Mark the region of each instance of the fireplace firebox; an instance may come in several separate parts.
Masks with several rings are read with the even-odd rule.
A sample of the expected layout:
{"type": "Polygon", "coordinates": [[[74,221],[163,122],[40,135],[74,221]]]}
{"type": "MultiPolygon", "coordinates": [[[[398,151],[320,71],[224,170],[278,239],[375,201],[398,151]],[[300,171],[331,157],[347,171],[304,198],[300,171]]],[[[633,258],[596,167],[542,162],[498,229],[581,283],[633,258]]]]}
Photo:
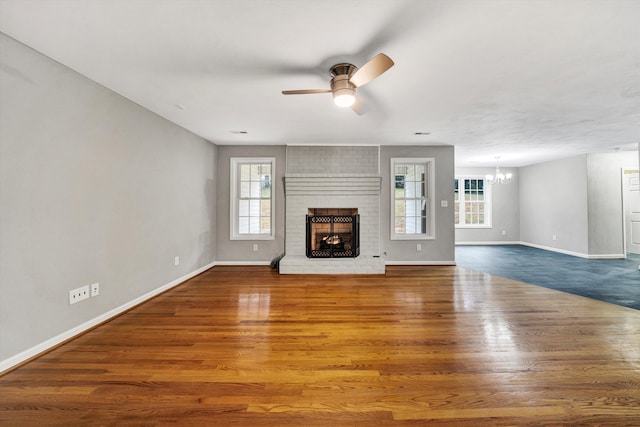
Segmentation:
{"type": "Polygon", "coordinates": [[[360,251],[359,220],[358,209],[343,209],[309,209],[306,218],[306,256],[310,258],[357,257],[360,251]]]}

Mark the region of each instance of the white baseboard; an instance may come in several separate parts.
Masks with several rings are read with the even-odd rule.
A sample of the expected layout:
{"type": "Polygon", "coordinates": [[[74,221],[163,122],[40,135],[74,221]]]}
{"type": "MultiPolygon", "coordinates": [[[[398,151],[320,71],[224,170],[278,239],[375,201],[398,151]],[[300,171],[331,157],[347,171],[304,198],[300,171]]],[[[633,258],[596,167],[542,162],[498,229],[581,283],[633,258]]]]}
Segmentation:
{"type": "Polygon", "coordinates": [[[270,265],[270,261],[217,261],[213,264],[216,266],[268,266],[270,265]]]}
{"type": "Polygon", "coordinates": [[[520,245],[532,247],[540,249],[588,259],[625,259],[625,254],[588,254],[571,251],[527,242],[519,241],[475,241],[473,242],[455,242],[456,246],[485,245],[520,245]]]}
{"type": "Polygon", "coordinates": [[[522,244],[521,242],[517,241],[473,241],[471,242],[455,242],[456,247],[457,246],[479,245],[515,245],[522,244]]]}
{"type": "Polygon", "coordinates": [[[578,257],[588,259],[623,259],[625,258],[624,254],[588,254],[571,251],[558,248],[550,247],[542,245],[526,242],[520,242],[519,244],[526,246],[532,247],[545,250],[564,254],[578,257]]]}
{"type": "Polygon", "coordinates": [[[591,259],[624,259],[626,258],[624,254],[596,254],[594,255],[589,255],[588,258],[591,259]]]}
{"type": "Polygon", "coordinates": [[[428,266],[454,266],[456,265],[455,261],[392,261],[386,260],[384,265],[405,265],[428,266]]]}
{"type": "Polygon", "coordinates": [[[64,342],[75,337],[92,328],[121,314],[129,309],[150,299],[172,288],[197,275],[213,267],[215,263],[211,263],[160,287],[105,313],[47,340],[9,358],[0,361],[0,374],[38,355],[43,353],[64,342]]]}

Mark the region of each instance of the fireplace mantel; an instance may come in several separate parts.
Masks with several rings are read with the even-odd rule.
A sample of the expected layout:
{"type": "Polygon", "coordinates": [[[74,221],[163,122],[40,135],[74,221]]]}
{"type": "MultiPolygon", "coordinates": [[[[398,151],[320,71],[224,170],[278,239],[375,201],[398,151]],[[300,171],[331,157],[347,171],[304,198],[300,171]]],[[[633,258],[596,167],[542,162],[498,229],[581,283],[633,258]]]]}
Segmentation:
{"type": "Polygon", "coordinates": [[[307,174],[288,174],[284,177],[285,195],[306,194],[314,194],[319,195],[323,194],[340,195],[374,195],[379,197],[381,186],[381,177],[377,175],[332,175],[307,174]]]}

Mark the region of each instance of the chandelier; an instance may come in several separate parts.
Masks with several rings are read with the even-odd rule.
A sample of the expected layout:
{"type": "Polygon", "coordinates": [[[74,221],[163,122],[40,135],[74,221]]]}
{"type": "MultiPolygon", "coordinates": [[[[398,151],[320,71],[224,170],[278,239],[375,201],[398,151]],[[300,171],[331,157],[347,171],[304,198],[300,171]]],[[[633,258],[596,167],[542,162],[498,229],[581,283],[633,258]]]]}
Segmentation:
{"type": "Polygon", "coordinates": [[[496,169],[494,175],[486,174],[485,178],[488,184],[505,184],[510,182],[513,174],[509,173],[505,174],[501,173],[498,162],[501,156],[496,156],[496,169]]]}

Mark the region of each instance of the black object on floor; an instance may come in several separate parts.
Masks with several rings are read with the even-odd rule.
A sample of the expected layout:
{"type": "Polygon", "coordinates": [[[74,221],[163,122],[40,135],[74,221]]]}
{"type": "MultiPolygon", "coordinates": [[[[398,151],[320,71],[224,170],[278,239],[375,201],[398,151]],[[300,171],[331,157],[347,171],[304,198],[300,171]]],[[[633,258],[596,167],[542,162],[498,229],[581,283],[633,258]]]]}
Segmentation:
{"type": "Polygon", "coordinates": [[[631,254],[625,259],[586,259],[545,250],[519,245],[499,245],[473,246],[456,246],[456,264],[461,267],[483,272],[523,282],[595,299],[635,309],[640,311],[640,256],[631,254]]]}

